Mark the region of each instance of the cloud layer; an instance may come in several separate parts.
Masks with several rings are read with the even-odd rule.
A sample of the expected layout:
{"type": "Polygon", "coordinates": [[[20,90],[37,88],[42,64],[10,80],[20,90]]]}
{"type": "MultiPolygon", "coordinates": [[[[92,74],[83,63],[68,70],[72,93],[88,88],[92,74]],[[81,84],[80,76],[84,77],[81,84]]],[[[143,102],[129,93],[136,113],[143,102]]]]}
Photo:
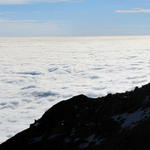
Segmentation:
{"type": "Polygon", "coordinates": [[[114,12],[119,13],[150,13],[150,9],[144,9],[136,8],[138,9],[134,9],[122,10],[117,10],[114,12]]]}
{"type": "Polygon", "coordinates": [[[48,2],[52,3],[57,2],[77,2],[81,0],[0,0],[0,4],[26,4],[30,3],[43,2],[48,2]]]}

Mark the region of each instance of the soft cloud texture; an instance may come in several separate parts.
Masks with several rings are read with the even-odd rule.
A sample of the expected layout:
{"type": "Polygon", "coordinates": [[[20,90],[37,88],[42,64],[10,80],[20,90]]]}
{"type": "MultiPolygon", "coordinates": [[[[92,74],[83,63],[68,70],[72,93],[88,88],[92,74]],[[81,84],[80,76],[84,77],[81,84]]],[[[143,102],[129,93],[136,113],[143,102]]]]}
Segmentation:
{"type": "Polygon", "coordinates": [[[58,2],[77,2],[82,0],[0,0],[0,4],[26,4],[30,3],[43,2],[53,2],[51,3],[58,2]]]}
{"type": "Polygon", "coordinates": [[[136,8],[138,9],[134,9],[124,10],[117,10],[114,12],[119,13],[150,13],[150,9],[144,9],[136,8]]]}

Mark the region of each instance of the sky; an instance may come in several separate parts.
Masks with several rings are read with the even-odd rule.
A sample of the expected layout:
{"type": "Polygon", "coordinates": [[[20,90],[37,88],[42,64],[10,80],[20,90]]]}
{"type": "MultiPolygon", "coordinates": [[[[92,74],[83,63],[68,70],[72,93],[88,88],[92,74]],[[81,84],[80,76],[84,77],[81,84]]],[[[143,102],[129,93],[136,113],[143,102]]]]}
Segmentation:
{"type": "Polygon", "coordinates": [[[8,36],[12,37],[21,36],[85,36],[122,35],[150,35],[150,0],[123,0],[125,1],[117,0],[0,0],[0,36],[8,36]]]}

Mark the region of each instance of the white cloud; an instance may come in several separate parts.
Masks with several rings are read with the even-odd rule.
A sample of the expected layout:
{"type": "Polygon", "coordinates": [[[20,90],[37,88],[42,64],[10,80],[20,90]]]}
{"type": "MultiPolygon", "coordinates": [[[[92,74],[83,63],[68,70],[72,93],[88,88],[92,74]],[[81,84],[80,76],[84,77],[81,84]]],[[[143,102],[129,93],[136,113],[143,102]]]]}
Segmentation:
{"type": "Polygon", "coordinates": [[[23,4],[27,3],[27,0],[0,0],[0,4],[23,4]]]}
{"type": "Polygon", "coordinates": [[[63,35],[65,31],[64,26],[62,23],[56,21],[52,21],[42,22],[35,20],[10,20],[0,19],[0,36],[40,36],[57,35],[63,35]]]}
{"type": "Polygon", "coordinates": [[[0,0],[0,4],[26,4],[30,3],[43,2],[52,2],[50,3],[59,2],[77,2],[82,0],[0,0]]]}
{"type": "Polygon", "coordinates": [[[136,8],[136,9],[122,10],[117,10],[114,12],[119,13],[150,13],[150,9],[146,9],[136,8]]]}

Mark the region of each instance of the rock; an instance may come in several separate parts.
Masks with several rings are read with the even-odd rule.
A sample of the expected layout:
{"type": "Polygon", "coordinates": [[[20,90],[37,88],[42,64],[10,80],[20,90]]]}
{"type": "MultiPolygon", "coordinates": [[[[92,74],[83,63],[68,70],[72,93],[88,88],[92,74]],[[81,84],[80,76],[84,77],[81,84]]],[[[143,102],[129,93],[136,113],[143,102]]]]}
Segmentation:
{"type": "Polygon", "coordinates": [[[29,128],[19,133],[5,142],[0,145],[0,150],[38,150],[36,149],[43,150],[147,150],[150,146],[150,83],[140,88],[137,88],[133,91],[124,93],[110,94],[104,97],[98,98],[89,98],[83,95],[76,96],[68,100],[62,101],[55,105],[46,112],[39,120],[35,120],[35,124],[31,124],[29,128]]]}

